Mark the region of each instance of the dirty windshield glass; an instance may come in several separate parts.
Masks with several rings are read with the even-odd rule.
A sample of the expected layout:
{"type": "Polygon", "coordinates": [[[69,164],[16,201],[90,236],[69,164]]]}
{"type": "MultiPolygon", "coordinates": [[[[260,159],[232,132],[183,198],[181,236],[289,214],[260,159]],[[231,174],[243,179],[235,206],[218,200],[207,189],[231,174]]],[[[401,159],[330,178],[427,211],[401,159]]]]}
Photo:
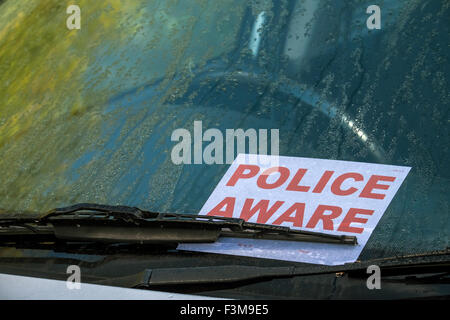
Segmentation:
{"type": "Polygon", "coordinates": [[[275,151],[284,156],[330,159],[409,166],[411,171],[386,211],[363,252],[362,259],[444,249],[449,246],[450,221],[448,191],[450,187],[449,156],[449,62],[450,6],[448,1],[398,0],[379,1],[381,21],[367,19],[378,10],[367,12],[370,1],[301,0],[207,1],[78,0],[76,9],[67,10],[72,1],[48,0],[11,1],[3,0],[0,5],[0,207],[5,211],[43,211],[82,202],[129,205],[159,212],[198,213],[229,166],[236,150],[216,150],[212,159],[197,159],[196,152],[206,149],[211,137],[194,146],[196,125],[205,130],[213,128],[224,135],[227,129],[252,129],[258,132],[277,132],[266,137],[267,152],[275,151]],[[180,156],[177,151],[178,129],[191,134],[191,149],[180,156]]]}

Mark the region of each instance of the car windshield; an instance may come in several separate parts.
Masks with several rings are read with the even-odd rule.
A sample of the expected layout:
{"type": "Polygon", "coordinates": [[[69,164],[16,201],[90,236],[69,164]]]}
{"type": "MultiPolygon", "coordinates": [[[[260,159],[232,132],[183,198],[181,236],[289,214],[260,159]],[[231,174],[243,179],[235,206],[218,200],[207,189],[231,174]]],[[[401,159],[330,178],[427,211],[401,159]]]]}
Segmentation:
{"type": "Polygon", "coordinates": [[[203,129],[278,129],[279,154],[284,156],[342,160],[408,166],[413,168],[387,209],[361,255],[361,260],[444,249],[449,246],[450,220],[448,191],[450,187],[449,156],[449,57],[450,7],[448,1],[398,0],[377,1],[381,11],[381,26],[369,29],[367,9],[373,2],[363,0],[203,1],[79,0],[80,26],[68,18],[68,1],[50,0],[3,1],[0,8],[0,208],[7,210],[45,211],[84,202],[133,206],[157,212],[198,213],[228,168],[226,159],[212,163],[176,163],[173,158],[173,133],[180,128],[192,133],[199,120],[203,129]]]}

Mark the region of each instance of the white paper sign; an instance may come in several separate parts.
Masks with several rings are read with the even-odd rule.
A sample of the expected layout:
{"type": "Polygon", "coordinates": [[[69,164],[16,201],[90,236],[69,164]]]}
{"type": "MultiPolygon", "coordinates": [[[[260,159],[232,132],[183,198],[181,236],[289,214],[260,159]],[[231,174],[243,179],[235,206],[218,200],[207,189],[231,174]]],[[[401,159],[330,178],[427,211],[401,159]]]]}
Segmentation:
{"type": "Polygon", "coordinates": [[[293,229],[322,232],[331,234],[357,236],[358,245],[328,244],[303,242],[248,239],[222,237],[214,244],[181,244],[178,249],[274,259],[328,265],[338,265],[356,261],[374,229],[411,168],[407,167],[356,162],[277,156],[249,155],[239,154],[200,211],[200,215],[240,218],[250,222],[287,226],[293,229]]]}

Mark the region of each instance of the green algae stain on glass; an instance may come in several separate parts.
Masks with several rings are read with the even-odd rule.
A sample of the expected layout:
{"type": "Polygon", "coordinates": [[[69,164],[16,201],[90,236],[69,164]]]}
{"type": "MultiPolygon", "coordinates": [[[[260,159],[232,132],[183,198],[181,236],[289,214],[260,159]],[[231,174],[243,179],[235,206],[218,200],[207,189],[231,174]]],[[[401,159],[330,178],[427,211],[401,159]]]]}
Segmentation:
{"type": "MultiPolygon", "coordinates": [[[[83,24],[81,30],[69,30],[65,27],[67,1],[54,0],[25,2],[7,1],[0,8],[0,19],[2,23],[0,35],[0,145],[1,151],[0,170],[3,174],[0,195],[2,199],[1,207],[35,208],[45,206],[51,207],[56,198],[64,196],[65,190],[63,173],[72,161],[79,157],[95,138],[100,120],[97,109],[102,106],[112,91],[87,88],[85,83],[86,71],[96,57],[92,54],[98,46],[108,42],[115,43],[119,47],[127,28],[119,28],[116,23],[125,12],[121,8],[121,1],[77,1],[83,12],[83,24]],[[45,197],[46,190],[53,190],[54,194],[45,197]]],[[[137,6],[127,5],[128,10],[134,10],[137,6]]]]}

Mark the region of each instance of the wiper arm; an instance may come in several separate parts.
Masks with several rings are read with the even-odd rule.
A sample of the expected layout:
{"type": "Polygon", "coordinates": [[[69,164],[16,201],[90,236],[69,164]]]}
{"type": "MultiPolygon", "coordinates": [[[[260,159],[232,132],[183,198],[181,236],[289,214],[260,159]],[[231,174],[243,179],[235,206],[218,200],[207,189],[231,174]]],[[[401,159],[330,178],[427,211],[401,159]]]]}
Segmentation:
{"type": "MultiPolygon", "coordinates": [[[[345,265],[337,266],[292,266],[264,267],[240,265],[224,265],[214,266],[161,268],[147,269],[135,274],[117,278],[102,279],[95,283],[106,285],[116,285],[134,288],[148,288],[156,286],[172,286],[172,291],[176,291],[176,287],[199,285],[240,285],[251,282],[269,281],[273,279],[332,274],[348,275],[354,278],[367,278],[367,266],[371,264],[365,263],[359,263],[349,266],[345,265]]],[[[381,264],[383,278],[387,281],[407,283],[449,283],[449,260],[445,261],[401,265],[381,264]]]]}
{"type": "Polygon", "coordinates": [[[53,235],[58,239],[77,241],[88,241],[110,243],[137,243],[141,244],[188,243],[213,243],[220,237],[231,237],[294,241],[300,241],[356,245],[358,240],[355,236],[337,235],[297,230],[293,230],[287,227],[250,223],[242,219],[232,218],[203,216],[186,214],[160,213],[142,210],[134,207],[101,205],[97,204],[79,204],[69,207],[55,209],[37,218],[23,217],[17,215],[10,217],[3,214],[0,217],[0,242],[4,242],[9,237],[20,236],[49,236],[53,235]]]}

